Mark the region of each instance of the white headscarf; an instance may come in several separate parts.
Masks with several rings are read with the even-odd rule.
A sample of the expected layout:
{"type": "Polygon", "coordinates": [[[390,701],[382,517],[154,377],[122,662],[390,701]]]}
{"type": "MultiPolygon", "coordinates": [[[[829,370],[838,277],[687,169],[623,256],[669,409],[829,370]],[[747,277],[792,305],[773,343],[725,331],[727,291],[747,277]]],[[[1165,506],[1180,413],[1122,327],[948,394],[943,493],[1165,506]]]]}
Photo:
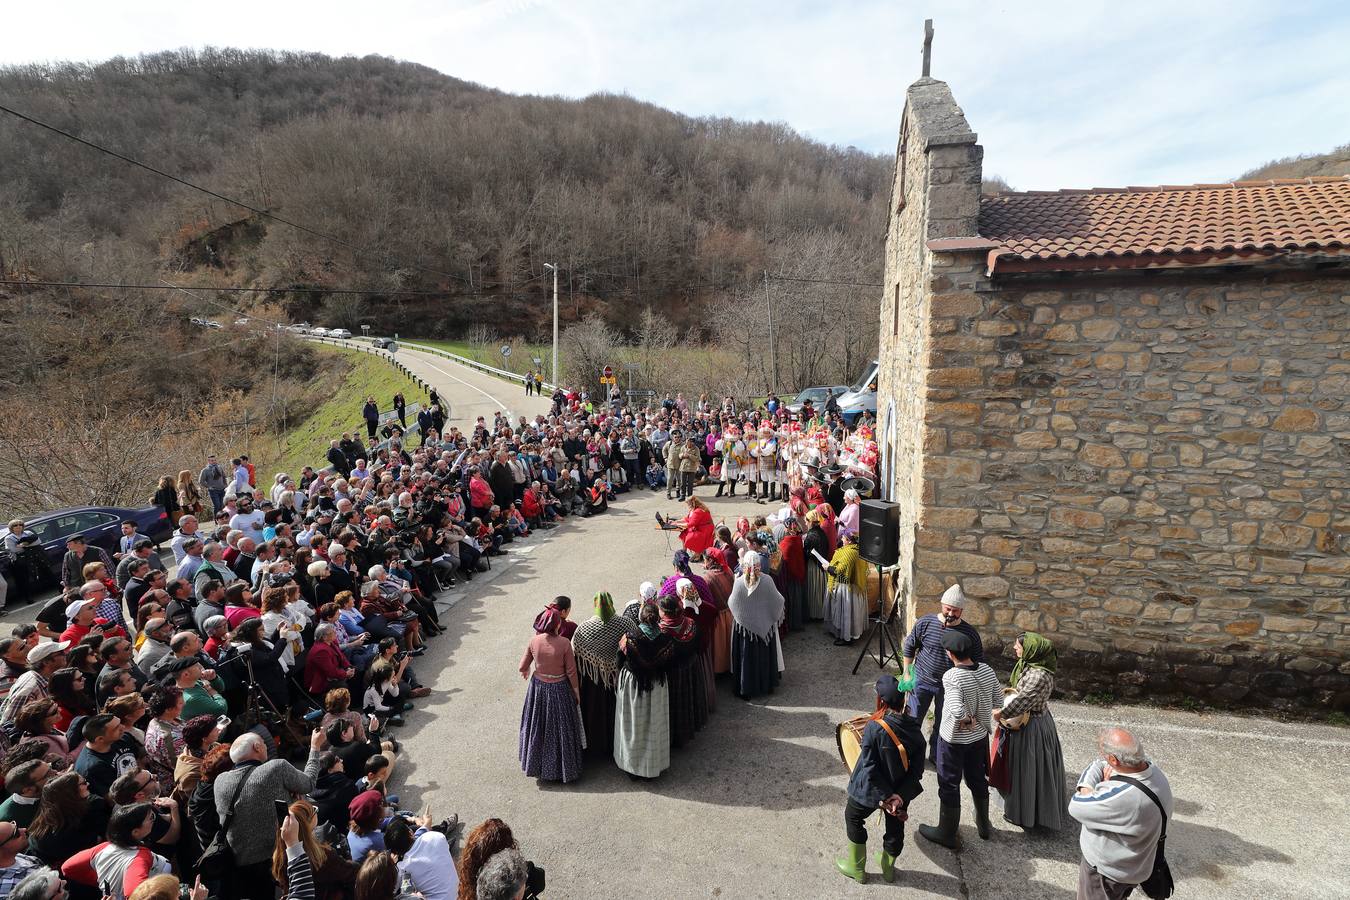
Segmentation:
{"type": "Polygon", "coordinates": [[[644,600],[654,600],[657,595],[657,588],[651,581],[642,583],[639,590],[640,597],[644,600]]]}

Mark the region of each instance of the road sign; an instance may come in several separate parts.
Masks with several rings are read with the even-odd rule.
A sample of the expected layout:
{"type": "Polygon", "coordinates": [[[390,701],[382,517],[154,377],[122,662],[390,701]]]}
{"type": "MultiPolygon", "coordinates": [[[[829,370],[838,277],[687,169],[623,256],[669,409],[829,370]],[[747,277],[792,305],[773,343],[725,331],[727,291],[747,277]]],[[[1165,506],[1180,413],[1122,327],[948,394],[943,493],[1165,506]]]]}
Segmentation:
{"type": "Polygon", "coordinates": [[[656,392],[654,390],[646,389],[637,389],[635,390],[626,390],[626,395],[631,397],[638,396],[655,396],[656,392]]]}
{"type": "Polygon", "coordinates": [[[537,357],[532,357],[532,360],[535,365],[542,366],[543,362],[541,358],[537,357]]]}
{"type": "Polygon", "coordinates": [[[641,364],[636,362],[627,362],[623,364],[625,369],[626,370],[631,372],[635,371],[639,371],[641,368],[641,364]]]}
{"type": "Polygon", "coordinates": [[[511,354],[511,347],[507,345],[503,345],[500,349],[501,354],[504,358],[508,358],[511,354]]]}

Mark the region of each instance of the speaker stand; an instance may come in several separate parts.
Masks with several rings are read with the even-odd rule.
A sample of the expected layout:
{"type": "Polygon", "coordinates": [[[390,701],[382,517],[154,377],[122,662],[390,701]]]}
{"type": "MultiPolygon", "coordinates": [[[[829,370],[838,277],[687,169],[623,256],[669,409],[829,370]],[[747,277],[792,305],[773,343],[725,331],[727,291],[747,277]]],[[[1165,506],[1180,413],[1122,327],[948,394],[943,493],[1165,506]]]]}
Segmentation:
{"type": "Polygon", "coordinates": [[[882,566],[878,564],[878,611],[871,619],[869,629],[863,639],[862,648],[851,674],[856,675],[864,658],[869,655],[876,661],[880,669],[885,669],[888,662],[900,663],[902,659],[900,648],[893,631],[894,624],[899,604],[894,605],[888,614],[885,610],[884,592],[885,586],[882,566]],[[876,648],[873,652],[872,642],[875,635],[876,648]]]}

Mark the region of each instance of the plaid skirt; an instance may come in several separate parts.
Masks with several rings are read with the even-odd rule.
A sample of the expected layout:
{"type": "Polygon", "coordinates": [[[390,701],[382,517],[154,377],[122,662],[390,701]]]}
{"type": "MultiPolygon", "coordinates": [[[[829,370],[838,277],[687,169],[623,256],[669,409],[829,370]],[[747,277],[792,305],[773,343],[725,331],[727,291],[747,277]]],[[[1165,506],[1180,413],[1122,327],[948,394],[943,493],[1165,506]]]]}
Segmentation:
{"type": "Polygon", "coordinates": [[[654,683],[650,691],[640,693],[635,677],[627,669],[619,673],[613,742],[613,757],[619,768],[633,775],[650,778],[657,777],[670,766],[669,697],[669,685],[660,682],[654,683]]]}

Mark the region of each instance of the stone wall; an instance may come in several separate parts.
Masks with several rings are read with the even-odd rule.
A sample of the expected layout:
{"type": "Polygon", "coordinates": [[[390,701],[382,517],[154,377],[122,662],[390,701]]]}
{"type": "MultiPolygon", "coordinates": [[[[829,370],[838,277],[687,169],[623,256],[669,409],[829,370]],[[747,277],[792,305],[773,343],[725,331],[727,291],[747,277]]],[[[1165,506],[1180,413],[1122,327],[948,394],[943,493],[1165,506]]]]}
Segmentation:
{"type": "Polygon", "coordinates": [[[1007,654],[1017,633],[1034,629],[1052,638],[1060,651],[1062,688],[1160,700],[1189,695],[1232,704],[1350,707],[1350,408],[1350,279],[1292,275],[1221,281],[1214,276],[1063,276],[1037,284],[989,283],[983,252],[937,254],[925,273],[928,295],[926,383],[922,515],[914,561],[914,587],[922,609],[958,578],[973,601],[967,615],[994,651],[1007,654]]]}
{"type": "Polygon", "coordinates": [[[901,515],[897,594],[912,615],[916,598],[912,582],[916,531],[922,504],[928,302],[933,254],[925,245],[932,238],[975,233],[981,177],[980,149],[945,83],[924,78],[910,87],[902,120],[891,206],[881,309],[878,424],[877,439],[882,452],[887,497],[900,503],[901,515]]]}

